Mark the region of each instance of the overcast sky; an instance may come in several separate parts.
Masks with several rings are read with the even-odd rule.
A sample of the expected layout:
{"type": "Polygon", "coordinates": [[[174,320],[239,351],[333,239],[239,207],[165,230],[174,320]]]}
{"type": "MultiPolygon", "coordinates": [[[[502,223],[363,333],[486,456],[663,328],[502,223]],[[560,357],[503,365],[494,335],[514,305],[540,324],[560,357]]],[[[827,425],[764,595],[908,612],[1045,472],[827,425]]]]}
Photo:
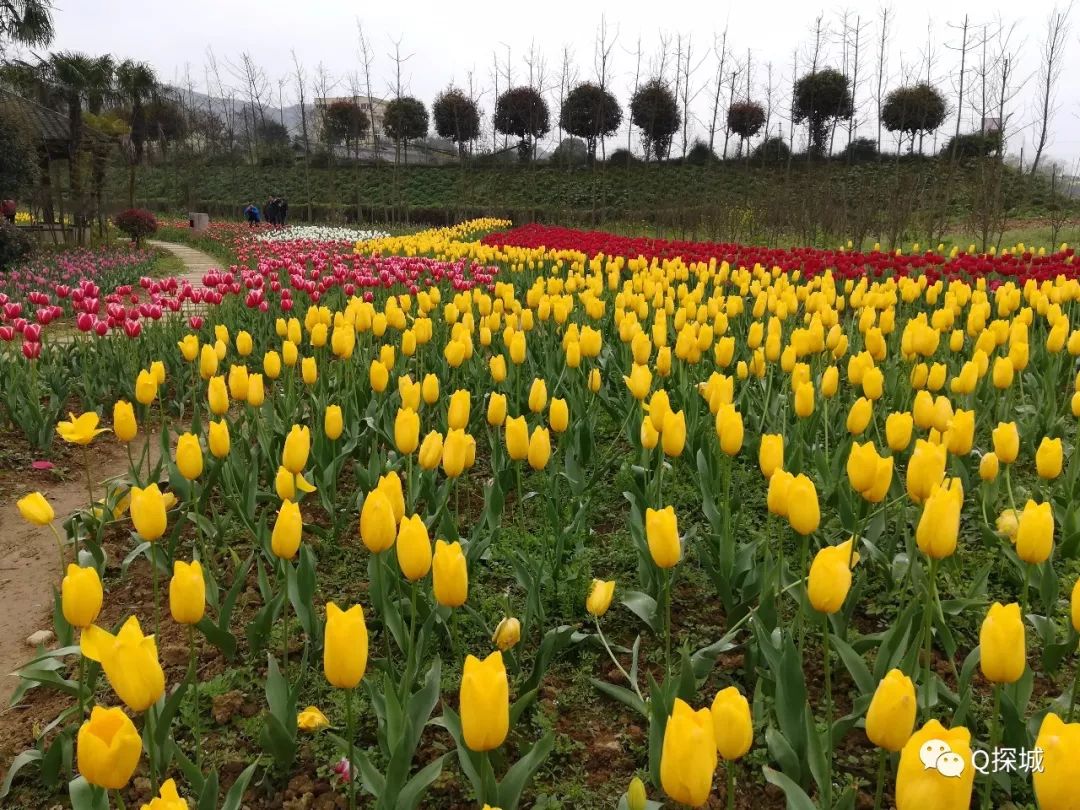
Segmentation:
{"type": "MultiPolygon", "coordinates": [[[[290,51],[294,50],[312,78],[320,61],[347,94],[347,76],[358,70],[357,16],[375,49],[375,94],[388,94],[393,74],[392,43],[400,38],[402,55],[412,54],[402,70],[409,92],[427,103],[452,80],[463,86],[471,70],[486,112],[493,108],[492,76],[493,51],[504,64],[508,45],[515,84],[528,79],[524,58],[532,43],[546,61],[549,104],[556,101],[563,46],[570,47],[580,79],[594,78],[593,55],[597,27],[603,14],[617,40],[612,53],[612,89],[624,106],[632,89],[639,36],[644,54],[643,72],[655,67],[662,33],[668,36],[674,54],[676,36],[691,37],[691,91],[699,93],[690,106],[691,133],[705,134],[711,115],[717,65],[712,39],[727,27],[729,50],[744,65],[750,50],[754,97],[765,102],[768,62],[772,62],[777,112],[782,117],[789,102],[793,55],[797,52],[802,66],[810,61],[813,22],[820,12],[832,32],[823,47],[823,63],[841,66],[842,4],[819,7],[794,0],[731,4],[648,0],[549,0],[541,5],[488,0],[359,3],[355,0],[189,0],[165,4],[134,0],[57,0],[55,48],[116,55],[150,62],[163,80],[178,80],[187,69],[197,85],[202,85],[208,47],[223,61],[247,51],[270,78],[276,103],[279,79],[290,78],[284,89],[286,104],[295,102],[290,51]]],[[[967,12],[974,27],[1002,20],[1007,28],[1015,25],[1009,47],[1018,59],[1014,73],[1020,86],[1011,105],[1010,152],[1018,153],[1023,141],[1029,157],[1039,94],[1038,75],[1047,19],[1056,4],[1051,0],[960,2],[956,0],[907,0],[894,4],[886,87],[898,85],[905,74],[925,76],[928,33],[932,49],[931,77],[949,100],[952,116],[943,129],[950,134],[955,126],[959,26],[967,12]]],[[[1048,153],[1070,163],[1080,158],[1080,14],[1077,8],[1067,43],[1048,153]]],[[[850,2],[851,23],[861,15],[860,77],[856,92],[859,133],[876,137],[874,97],[881,7],[878,3],[850,2]]],[[[964,108],[963,128],[973,129],[972,109],[964,108]]],[[[968,87],[976,87],[979,80],[969,73],[968,87]]],[[[681,151],[681,133],[672,152],[681,151]]],[[[969,53],[969,66],[979,58],[969,53]]]]}

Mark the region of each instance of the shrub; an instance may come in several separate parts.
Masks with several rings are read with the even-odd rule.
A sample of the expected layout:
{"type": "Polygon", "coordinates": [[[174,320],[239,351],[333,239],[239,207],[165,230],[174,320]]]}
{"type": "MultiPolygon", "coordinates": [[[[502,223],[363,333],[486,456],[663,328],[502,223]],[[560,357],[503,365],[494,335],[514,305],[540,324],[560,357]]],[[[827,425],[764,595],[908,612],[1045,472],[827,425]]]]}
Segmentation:
{"type": "Polygon", "coordinates": [[[158,224],[155,217],[150,211],[143,209],[126,209],[113,217],[113,224],[139,246],[143,238],[153,234],[158,230],[158,224]]]}
{"type": "Polygon", "coordinates": [[[608,157],[606,162],[610,165],[624,167],[632,164],[636,164],[642,162],[633,153],[626,149],[615,149],[608,157]]]}
{"type": "Polygon", "coordinates": [[[790,157],[791,153],[790,147],[782,138],[774,136],[764,140],[754,149],[753,158],[766,163],[777,163],[785,161],[790,157]]]}
{"type": "Polygon", "coordinates": [[[853,139],[840,153],[840,158],[854,162],[868,162],[878,159],[878,151],[876,141],[869,138],[862,137],[853,139]]]}
{"type": "Polygon", "coordinates": [[[986,133],[969,133],[951,137],[941,151],[940,156],[948,159],[953,157],[954,150],[956,159],[967,159],[987,156],[999,150],[1002,142],[1000,132],[994,131],[986,133]]]}
{"type": "Polygon", "coordinates": [[[32,248],[32,244],[27,234],[0,217],[0,269],[5,269],[15,264],[28,254],[32,248]]]}
{"type": "Polygon", "coordinates": [[[718,158],[715,153],[711,150],[707,144],[701,141],[696,141],[687,153],[685,161],[688,165],[700,166],[718,162],[718,158]]]}
{"type": "Polygon", "coordinates": [[[577,138],[566,138],[558,144],[551,155],[551,162],[556,165],[570,167],[585,165],[588,159],[588,149],[585,141],[577,138]]]}

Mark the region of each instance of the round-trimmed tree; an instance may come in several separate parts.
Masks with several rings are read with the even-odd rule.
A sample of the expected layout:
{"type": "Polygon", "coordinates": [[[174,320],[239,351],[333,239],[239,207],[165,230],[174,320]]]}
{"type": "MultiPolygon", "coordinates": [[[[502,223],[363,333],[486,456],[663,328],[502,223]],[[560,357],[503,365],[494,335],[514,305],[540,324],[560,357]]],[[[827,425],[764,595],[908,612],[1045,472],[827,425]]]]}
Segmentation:
{"type": "Polygon", "coordinates": [[[614,96],[600,86],[590,82],[585,82],[574,87],[564,100],[560,113],[560,126],[571,135],[579,137],[585,141],[588,161],[591,165],[595,161],[597,144],[600,138],[612,135],[617,131],[622,121],[622,110],[614,96]]]}
{"type": "Polygon", "coordinates": [[[495,129],[504,135],[518,137],[519,158],[524,162],[530,159],[535,141],[550,130],[550,117],[548,105],[536,89],[526,86],[520,86],[506,91],[497,98],[494,121],[495,129]]]}
{"type": "Polygon", "coordinates": [[[937,89],[926,83],[920,83],[915,85],[897,88],[888,94],[882,107],[881,120],[887,131],[901,133],[901,142],[905,134],[910,137],[909,152],[913,152],[916,135],[922,136],[934,131],[944,122],[946,114],[946,105],[944,97],[937,89]]]}
{"type": "Polygon", "coordinates": [[[759,103],[749,100],[733,102],[729,107],[727,114],[727,122],[729,129],[740,137],[739,152],[741,153],[746,142],[760,131],[765,122],[765,111],[759,103]]]}
{"type": "Polygon", "coordinates": [[[800,77],[795,83],[793,112],[795,123],[807,122],[809,133],[810,153],[819,156],[824,155],[830,124],[838,120],[850,118],[853,113],[853,104],[849,79],[839,71],[829,67],[800,77]]]}
{"type": "Polygon", "coordinates": [[[345,143],[347,152],[353,153],[355,147],[358,153],[359,144],[369,130],[369,119],[366,113],[357,102],[349,99],[343,99],[332,102],[323,109],[321,123],[323,138],[330,145],[345,143]]]}
{"type": "Polygon", "coordinates": [[[632,97],[630,106],[632,123],[641,130],[641,138],[647,162],[651,154],[659,160],[666,156],[673,136],[681,124],[681,117],[676,98],[660,78],[654,78],[639,87],[632,97]]]}
{"type": "Polygon", "coordinates": [[[457,144],[460,156],[464,158],[466,145],[480,137],[480,120],[479,111],[475,102],[458,89],[451,87],[438,95],[433,103],[432,114],[436,133],[441,137],[446,138],[457,144]]]}
{"type": "Polygon", "coordinates": [[[407,160],[408,141],[427,136],[429,123],[428,113],[424,104],[418,99],[408,96],[404,96],[392,100],[388,103],[384,114],[383,125],[385,134],[392,139],[399,148],[403,146],[407,160]]]}

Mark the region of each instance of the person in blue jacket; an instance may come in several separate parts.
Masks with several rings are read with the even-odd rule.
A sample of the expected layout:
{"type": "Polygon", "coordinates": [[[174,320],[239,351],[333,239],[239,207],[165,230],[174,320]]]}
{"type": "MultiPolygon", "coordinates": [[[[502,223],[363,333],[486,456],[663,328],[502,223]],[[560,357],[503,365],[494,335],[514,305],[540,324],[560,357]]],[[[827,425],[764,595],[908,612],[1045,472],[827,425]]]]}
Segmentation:
{"type": "Polygon", "coordinates": [[[244,216],[250,227],[254,228],[261,220],[261,216],[259,208],[255,204],[250,204],[243,210],[244,216]]]}

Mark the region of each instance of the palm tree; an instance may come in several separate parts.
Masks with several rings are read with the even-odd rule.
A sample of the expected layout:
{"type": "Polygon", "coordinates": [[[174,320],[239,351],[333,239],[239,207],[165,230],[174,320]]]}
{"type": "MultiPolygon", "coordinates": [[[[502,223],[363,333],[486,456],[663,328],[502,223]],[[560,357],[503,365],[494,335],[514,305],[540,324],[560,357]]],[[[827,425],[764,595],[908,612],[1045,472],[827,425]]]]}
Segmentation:
{"type": "Polygon", "coordinates": [[[0,0],[0,55],[4,50],[4,44],[8,41],[32,47],[46,46],[51,42],[54,32],[52,18],[51,3],[46,0],[0,0]]]}
{"type": "Polygon", "coordinates": [[[116,83],[119,94],[131,107],[131,129],[130,140],[131,148],[129,164],[129,205],[134,207],[136,165],[142,160],[146,135],[145,102],[157,94],[158,83],[153,69],[147,64],[126,59],[116,69],[116,83]]]}
{"type": "Polygon", "coordinates": [[[84,54],[73,52],[59,52],[51,55],[46,65],[48,79],[60,94],[67,109],[69,129],[68,150],[68,170],[76,232],[81,241],[85,217],[85,206],[80,158],[84,128],[82,116],[84,95],[88,90],[90,85],[88,76],[93,68],[95,60],[84,54]]]}
{"type": "MultiPolygon", "coordinates": [[[[105,54],[92,59],[86,73],[87,85],[86,90],[88,112],[95,116],[101,115],[105,103],[116,95],[115,86],[115,61],[111,55],[105,54]]],[[[104,234],[103,199],[103,190],[108,153],[108,146],[97,140],[91,145],[92,159],[92,181],[95,209],[95,217],[98,221],[99,233],[104,234]]]]}

